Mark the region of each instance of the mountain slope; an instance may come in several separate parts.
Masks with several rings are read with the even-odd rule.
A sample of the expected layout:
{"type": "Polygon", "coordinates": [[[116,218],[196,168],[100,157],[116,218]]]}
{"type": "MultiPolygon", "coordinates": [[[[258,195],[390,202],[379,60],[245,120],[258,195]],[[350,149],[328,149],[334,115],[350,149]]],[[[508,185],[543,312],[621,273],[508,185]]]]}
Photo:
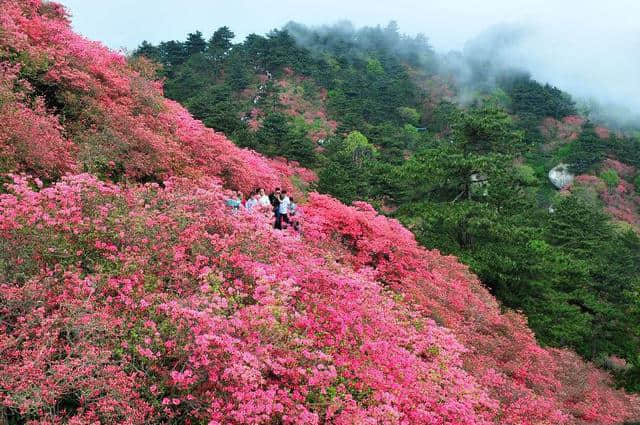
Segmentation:
{"type": "Polygon", "coordinates": [[[233,34],[226,26],[217,30],[207,42],[199,31],[189,34],[186,40],[162,42],[156,46],[144,42],[129,61],[150,57],[160,65],[155,75],[165,80],[166,95],[182,103],[208,126],[225,131],[239,145],[252,147],[266,155],[282,155],[299,159],[318,172],[317,189],[348,203],[363,199],[412,228],[421,244],[455,255],[471,268],[505,306],[524,312],[541,345],[570,348],[614,374],[617,384],[640,393],[640,306],[637,294],[640,287],[640,240],[638,228],[640,141],[630,129],[610,130],[576,114],[585,109],[560,89],[535,81],[524,71],[505,69],[485,50],[436,56],[424,37],[402,36],[393,22],[386,27],[355,28],[346,24],[315,28],[290,23],[263,36],[252,34],[240,43],[232,43],[233,34]],[[579,174],[573,185],[558,190],[548,178],[548,172],[563,163],[571,172],[579,174]]]}
{"type": "Polygon", "coordinates": [[[502,313],[495,299],[457,259],[420,248],[409,231],[363,202],[348,207],[325,195],[311,194],[303,209],[303,234],[274,231],[267,217],[226,211],[227,190],[284,185],[296,191],[315,176],[304,169],[237,148],[222,135],[206,128],[175,103],[164,99],[158,86],[127,65],[123,57],[73,34],[62,9],[56,4],[30,0],[0,0],[0,55],[1,65],[0,119],[11,124],[0,132],[3,173],[13,173],[0,198],[0,417],[7,423],[377,423],[480,424],[615,423],[640,417],[639,399],[610,387],[610,377],[568,351],[539,348],[522,315],[512,312],[502,313]]]}

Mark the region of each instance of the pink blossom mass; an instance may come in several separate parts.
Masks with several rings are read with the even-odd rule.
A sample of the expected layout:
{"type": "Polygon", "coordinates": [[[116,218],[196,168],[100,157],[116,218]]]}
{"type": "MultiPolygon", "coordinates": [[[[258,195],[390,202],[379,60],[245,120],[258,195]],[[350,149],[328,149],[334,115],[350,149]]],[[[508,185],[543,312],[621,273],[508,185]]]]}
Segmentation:
{"type": "MultiPolygon", "coordinates": [[[[182,106],[163,97],[161,85],[147,78],[149,62],[128,63],[123,56],[74,33],[62,6],[38,0],[0,0],[0,157],[12,172],[0,194],[0,247],[3,252],[0,279],[0,417],[27,424],[148,424],[153,423],[214,424],[381,424],[486,425],[617,424],[640,417],[639,398],[612,387],[610,376],[570,351],[540,347],[522,314],[504,310],[478,279],[455,258],[419,246],[411,232],[362,201],[347,206],[328,196],[307,191],[316,174],[284,159],[268,159],[248,149],[242,149],[193,118],[182,106]],[[300,199],[302,232],[273,230],[269,217],[245,212],[230,214],[224,204],[231,190],[248,193],[255,188],[283,187],[300,199]]],[[[336,130],[320,110],[315,118],[323,122],[319,136],[336,130]]],[[[552,122],[548,130],[561,131],[575,123],[552,122]]],[[[301,98],[287,93],[292,114],[301,98]]],[[[627,206],[611,201],[608,206],[625,215],[627,206]]],[[[619,187],[610,196],[629,188],[619,187]]]]}

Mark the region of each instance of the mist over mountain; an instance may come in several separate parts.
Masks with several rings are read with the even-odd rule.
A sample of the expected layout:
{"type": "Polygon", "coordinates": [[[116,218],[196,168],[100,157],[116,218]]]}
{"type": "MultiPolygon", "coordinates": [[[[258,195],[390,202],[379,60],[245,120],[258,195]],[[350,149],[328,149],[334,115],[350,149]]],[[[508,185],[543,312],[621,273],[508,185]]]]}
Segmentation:
{"type": "Polygon", "coordinates": [[[563,2],[525,0],[516,2],[497,0],[483,2],[481,7],[474,3],[462,0],[423,4],[405,0],[390,3],[357,1],[348,3],[332,0],[301,6],[292,0],[281,0],[259,3],[245,1],[227,2],[224,7],[204,1],[191,2],[189,8],[176,9],[171,1],[141,1],[134,4],[121,0],[105,3],[63,0],[74,16],[74,28],[90,38],[101,40],[111,47],[134,49],[142,38],[155,43],[168,38],[178,38],[198,27],[208,36],[217,26],[227,25],[235,30],[239,41],[251,33],[265,33],[291,20],[314,26],[329,24],[348,19],[358,26],[384,24],[395,19],[403,32],[412,35],[424,33],[440,55],[455,50],[479,55],[478,50],[489,55],[493,62],[503,66],[525,68],[536,80],[552,84],[589,104],[597,117],[622,124],[637,117],[640,106],[640,79],[637,70],[640,65],[640,55],[634,54],[640,45],[640,32],[634,17],[640,16],[640,4],[629,0],[605,2],[571,0],[563,2]]]}
{"type": "Polygon", "coordinates": [[[605,120],[613,124],[629,124],[640,119],[640,78],[636,75],[640,65],[640,56],[628,53],[637,50],[640,45],[640,32],[620,27],[603,28],[597,31],[590,27],[580,27],[578,22],[572,25],[568,23],[552,25],[534,21],[527,22],[498,24],[491,27],[466,43],[462,51],[464,56],[474,61],[485,61],[491,70],[518,69],[530,73],[534,79],[554,85],[571,94],[592,113],[594,119],[605,120]]]}

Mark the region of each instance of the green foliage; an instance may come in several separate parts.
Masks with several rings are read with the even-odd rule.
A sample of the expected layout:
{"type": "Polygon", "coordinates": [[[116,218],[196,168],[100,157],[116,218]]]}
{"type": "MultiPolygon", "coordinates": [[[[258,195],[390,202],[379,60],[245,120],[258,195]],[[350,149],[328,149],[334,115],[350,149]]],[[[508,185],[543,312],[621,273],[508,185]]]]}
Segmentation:
{"type": "Polygon", "coordinates": [[[504,89],[511,99],[510,109],[517,114],[531,114],[538,118],[543,118],[549,116],[557,119],[561,119],[566,116],[573,115],[577,113],[575,105],[570,96],[559,89],[548,84],[543,85],[531,79],[530,75],[515,73],[503,76],[499,81],[499,85],[504,89]]]}
{"type": "Polygon", "coordinates": [[[446,101],[441,101],[435,109],[429,121],[429,123],[433,131],[437,133],[444,132],[450,130],[452,125],[458,121],[462,111],[453,103],[446,101]]]}
{"type": "Polygon", "coordinates": [[[522,131],[516,128],[510,116],[502,109],[492,106],[486,106],[472,109],[463,115],[455,128],[454,132],[457,142],[461,144],[466,152],[471,152],[482,153],[495,152],[509,154],[517,152],[522,148],[524,135],[522,131]]]}
{"type": "Polygon", "coordinates": [[[359,164],[372,158],[376,152],[376,148],[371,144],[363,134],[358,131],[352,131],[344,141],[344,146],[342,150],[345,154],[351,157],[354,164],[359,164]]]}
{"type": "Polygon", "coordinates": [[[548,239],[556,246],[582,254],[590,252],[594,250],[600,242],[605,241],[612,236],[612,230],[609,224],[607,216],[602,212],[594,208],[575,197],[572,196],[564,199],[555,206],[555,212],[551,216],[549,223],[548,239]]]}
{"type": "Polygon", "coordinates": [[[620,138],[612,137],[607,141],[605,141],[608,149],[615,157],[619,158],[628,164],[640,169],[640,138],[636,137],[628,137],[620,138]]]}
{"type": "Polygon", "coordinates": [[[382,65],[378,59],[374,58],[371,58],[367,60],[366,68],[369,73],[377,75],[380,75],[384,73],[384,69],[382,65]]]}
{"type": "Polygon", "coordinates": [[[421,140],[420,134],[417,128],[410,124],[405,124],[403,128],[404,132],[403,137],[405,140],[404,146],[411,151],[416,151],[419,147],[421,140]]]}
{"type": "MultiPolygon", "coordinates": [[[[253,108],[262,111],[261,120],[284,112],[279,100],[280,89],[274,80],[293,73],[306,77],[301,84],[305,100],[317,95],[318,87],[326,88],[328,95],[326,106],[331,117],[340,123],[339,133],[347,134],[355,130],[362,132],[379,150],[382,161],[399,164],[409,151],[417,149],[422,143],[422,134],[416,134],[415,127],[419,125],[421,108],[419,91],[409,77],[406,62],[423,67],[433,63],[433,53],[424,35],[413,38],[401,36],[395,23],[383,28],[366,28],[352,32],[343,32],[334,40],[326,40],[316,31],[292,23],[282,30],[275,30],[264,36],[251,34],[241,43],[233,44],[234,33],[227,27],[220,27],[206,42],[199,31],[188,34],[185,41],[165,41],[156,46],[144,41],[133,56],[143,55],[164,65],[158,76],[165,79],[165,95],[184,104],[207,125],[224,132],[240,145],[251,147],[270,156],[288,156],[310,166],[320,160],[312,142],[304,136],[300,125],[291,119],[280,120],[278,132],[273,127],[274,122],[267,122],[267,129],[254,133],[246,126],[253,108]],[[273,76],[267,83],[257,77],[266,75],[273,76]],[[307,41],[303,47],[295,39],[307,41]]],[[[308,131],[313,124],[307,124],[308,131]]]]}
{"type": "Polygon", "coordinates": [[[538,178],[536,177],[536,173],[532,167],[528,165],[523,164],[515,167],[514,172],[515,170],[515,175],[519,182],[526,186],[536,186],[539,182],[538,178]]]}
{"type": "Polygon", "coordinates": [[[184,44],[185,50],[187,55],[190,56],[200,53],[204,53],[207,47],[207,44],[200,31],[196,31],[195,33],[190,33],[187,35],[187,39],[184,44]]]}
{"type": "Polygon", "coordinates": [[[398,113],[401,119],[407,123],[415,126],[419,123],[420,119],[420,114],[413,108],[403,107],[398,108],[398,113]]]}
{"type": "Polygon", "coordinates": [[[300,128],[297,129],[291,125],[290,121],[284,114],[277,112],[273,112],[266,117],[263,122],[261,127],[256,134],[256,139],[257,143],[256,148],[260,151],[271,156],[284,156],[290,159],[298,161],[302,164],[312,166],[316,160],[316,156],[313,143],[309,140],[300,128]]]}
{"type": "Polygon", "coordinates": [[[595,131],[595,128],[592,123],[586,122],[583,127],[582,132],[578,139],[570,145],[570,149],[567,158],[572,172],[576,174],[581,174],[594,169],[604,158],[607,147],[605,142],[599,138],[595,131]]]}
{"type": "Polygon", "coordinates": [[[614,169],[608,169],[600,173],[599,177],[605,182],[610,189],[615,187],[619,184],[620,180],[620,179],[617,173],[614,169]]]}
{"type": "Polygon", "coordinates": [[[380,195],[386,192],[384,188],[388,183],[389,166],[379,160],[375,147],[360,132],[354,131],[344,140],[337,138],[332,139],[326,147],[327,151],[327,158],[326,162],[319,172],[318,191],[329,193],[346,203],[350,203],[357,200],[366,199],[375,203],[381,199],[380,195]]]}
{"type": "Polygon", "coordinates": [[[496,107],[501,108],[508,108],[510,103],[511,99],[507,93],[503,89],[499,88],[494,88],[490,93],[488,97],[485,101],[486,104],[496,107]]]}
{"type": "MultiPolygon", "coordinates": [[[[419,151],[393,172],[396,202],[400,205],[395,215],[412,228],[421,243],[458,256],[472,268],[506,306],[524,311],[540,342],[547,345],[573,348],[585,357],[593,359],[602,354],[615,354],[631,360],[637,353],[640,331],[636,324],[639,300],[633,294],[640,276],[639,239],[633,232],[620,233],[609,221],[595,198],[588,203],[576,195],[556,201],[553,214],[538,208],[536,188],[545,184],[547,168],[537,173],[532,166],[512,162],[508,153],[524,149],[512,122],[494,107],[472,110],[462,115],[454,130],[454,143],[435,145],[419,151]]],[[[636,383],[628,373],[621,381],[631,389],[636,383]]]]}
{"type": "Polygon", "coordinates": [[[241,113],[238,109],[236,104],[232,100],[232,88],[226,85],[218,85],[202,91],[189,99],[185,105],[196,118],[202,120],[205,125],[228,134],[233,134],[245,126],[237,117],[241,113]]]}
{"type": "Polygon", "coordinates": [[[216,30],[208,41],[207,49],[215,55],[220,55],[232,48],[232,41],[235,35],[227,26],[223,26],[216,30]]]}
{"type": "Polygon", "coordinates": [[[613,353],[631,359],[637,352],[639,330],[634,324],[638,320],[631,318],[638,314],[637,307],[638,299],[633,293],[640,280],[640,240],[634,232],[630,231],[619,233],[611,226],[606,215],[573,197],[562,200],[551,219],[547,238],[582,263],[587,276],[588,286],[580,288],[582,297],[574,302],[595,318],[592,331],[592,338],[585,344],[575,348],[582,354],[592,358],[601,353],[613,353]]]}
{"type": "Polygon", "coordinates": [[[243,90],[250,84],[252,77],[247,65],[247,59],[242,52],[235,52],[230,55],[228,61],[226,70],[228,75],[227,80],[230,87],[237,92],[243,90]]]}

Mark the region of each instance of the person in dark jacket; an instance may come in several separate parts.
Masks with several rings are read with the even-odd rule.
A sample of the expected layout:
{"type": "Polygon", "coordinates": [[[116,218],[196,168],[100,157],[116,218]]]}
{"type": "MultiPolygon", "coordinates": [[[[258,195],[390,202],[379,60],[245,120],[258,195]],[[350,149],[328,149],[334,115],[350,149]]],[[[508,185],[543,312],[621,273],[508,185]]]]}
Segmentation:
{"type": "Polygon", "coordinates": [[[276,188],[274,192],[269,195],[269,199],[275,215],[275,219],[274,228],[278,229],[282,229],[282,217],[280,213],[280,204],[282,197],[282,193],[280,188],[276,188]]]}

